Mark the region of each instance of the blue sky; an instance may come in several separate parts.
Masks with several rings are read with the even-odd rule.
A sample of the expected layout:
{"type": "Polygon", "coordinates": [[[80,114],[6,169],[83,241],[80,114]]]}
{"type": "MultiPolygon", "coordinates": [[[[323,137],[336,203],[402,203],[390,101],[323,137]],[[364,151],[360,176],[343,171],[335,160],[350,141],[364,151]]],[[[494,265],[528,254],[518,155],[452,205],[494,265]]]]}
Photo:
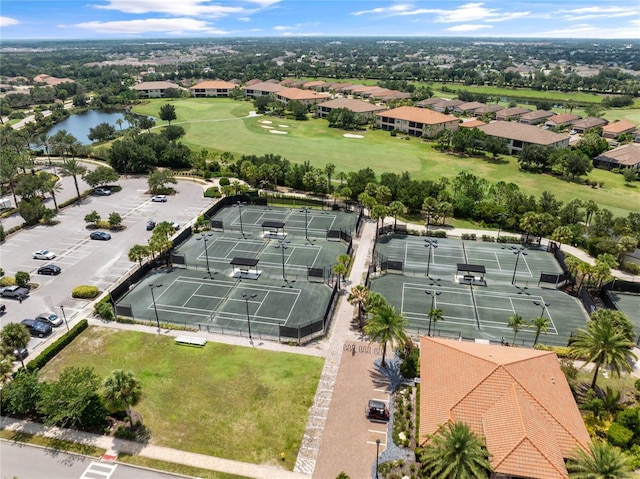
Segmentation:
{"type": "Polygon", "coordinates": [[[640,35],[640,0],[504,0],[498,1],[378,0],[77,0],[2,0],[0,10],[1,39],[130,39],[143,38],[317,36],[432,36],[567,38],[619,38],[638,39],[640,35]]]}

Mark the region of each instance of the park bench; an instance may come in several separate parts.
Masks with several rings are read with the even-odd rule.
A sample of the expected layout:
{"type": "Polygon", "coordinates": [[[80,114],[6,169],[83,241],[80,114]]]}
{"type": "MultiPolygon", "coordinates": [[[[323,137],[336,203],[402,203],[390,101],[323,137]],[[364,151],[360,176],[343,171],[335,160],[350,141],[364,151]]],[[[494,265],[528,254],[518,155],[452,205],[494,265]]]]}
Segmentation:
{"type": "Polygon", "coordinates": [[[175,342],[179,344],[184,344],[198,346],[203,347],[207,344],[207,340],[202,338],[182,335],[175,337],[175,342]]]}

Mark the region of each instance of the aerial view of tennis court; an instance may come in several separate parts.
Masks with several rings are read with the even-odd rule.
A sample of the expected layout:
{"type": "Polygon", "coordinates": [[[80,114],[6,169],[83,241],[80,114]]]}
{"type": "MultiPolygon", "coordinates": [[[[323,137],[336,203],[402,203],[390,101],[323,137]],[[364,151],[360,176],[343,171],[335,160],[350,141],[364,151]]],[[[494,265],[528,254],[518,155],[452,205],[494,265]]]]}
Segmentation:
{"type": "MultiPolygon", "coordinates": [[[[412,331],[440,335],[487,339],[492,341],[513,342],[515,332],[508,325],[509,317],[518,314],[527,321],[542,316],[548,319],[548,330],[539,336],[538,342],[545,344],[566,345],[571,333],[585,325],[587,316],[577,299],[562,292],[553,285],[539,282],[541,273],[556,274],[562,272],[553,255],[535,247],[512,247],[508,245],[470,241],[400,236],[387,236],[380,241],[376,257],[378,273],[372,278],[371,289],[380,293],[406,317],[412,331]],[[431,309],[442,309],[442,319],[432,325],[428,314],[431,309]]],[[[516,343],[531,345],[535,339],[536,329],[524,327],[517,335],[516,343]]]]}
{"type": "Polygon", "coordinates": [[[317,209],[284,208],[239,204],[222,210],[210,220],[213,228],[193,235],[174,250],[172,267],[153,271],[117,302],[120,310],[129,309],[132,317],[139,320],[163,323],[176,323],[211,331],[237,331],[243,334],[278,336],[280,327],[298,328],[323,321],[333,290],[328,284],[332,276],[332,268],[339,256],[347,253],[347,244],[339,239],[328,237],[328,232],[340,229],[350,232],[355,228],[356,216],[350,213],[317,209]]]}

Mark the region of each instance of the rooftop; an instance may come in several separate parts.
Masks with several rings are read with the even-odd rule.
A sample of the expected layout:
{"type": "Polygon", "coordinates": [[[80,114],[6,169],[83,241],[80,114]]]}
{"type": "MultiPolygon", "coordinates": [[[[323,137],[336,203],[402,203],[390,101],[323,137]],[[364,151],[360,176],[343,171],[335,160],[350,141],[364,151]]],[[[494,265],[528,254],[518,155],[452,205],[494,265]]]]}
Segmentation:
{"type": "Polygon", "coordinates": [[[384,112],[376,113],[376,116],[384,117],[427,124],[439,124],[458,120],[454,115],[448,115],[423,108],[408,106],[402,106],[384,112]]]}
{"type": "Polygon", "coordinates": [[[528,143],[543,145],[552,145],[568,138],[568,135],[561,134],[539,128],[535,126],[521,123],[504,121],[496,121],[477,128],[488,135],[496,137],[522,141],[528,143]]]}

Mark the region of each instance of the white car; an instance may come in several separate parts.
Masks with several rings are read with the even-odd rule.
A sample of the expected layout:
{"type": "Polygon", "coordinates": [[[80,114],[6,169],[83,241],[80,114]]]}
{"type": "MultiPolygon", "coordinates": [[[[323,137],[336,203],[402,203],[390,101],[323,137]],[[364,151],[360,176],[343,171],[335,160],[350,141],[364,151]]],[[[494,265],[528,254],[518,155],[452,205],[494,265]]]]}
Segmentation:
{"type": "Polygon", "coordinates": [[[153,202],[167,202],[167,196],[165,195],[156,195],[151,198],[152,203],[153,202]]]}
{"type": "Polygon", "coordinates": [[[180,228],[180,224],[174,221],[171,221],[170,224],[175,230],[179,230],[180,228]]]}
{"type": "Polygon", "coordinates": [[[46,250],[39,250],[32,253],[33,259],[47,260],[51,260],[55,258],[56,257],[56,253],[46,250]]]}

